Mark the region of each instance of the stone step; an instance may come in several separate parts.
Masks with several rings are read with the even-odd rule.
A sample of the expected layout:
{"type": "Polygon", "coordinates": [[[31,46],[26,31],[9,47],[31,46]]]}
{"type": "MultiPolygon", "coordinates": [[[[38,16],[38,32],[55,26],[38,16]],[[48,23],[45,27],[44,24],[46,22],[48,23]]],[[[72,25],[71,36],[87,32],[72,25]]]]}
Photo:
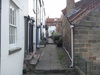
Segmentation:
{"type": "Polygon", "coordinates": [[[54,43],[46,43],[49,44],[56,44],[54,43]]]}
{"type": "Polygon", "coordinates": [[[23,74],[26,75],[66,75],[64,74],[23,74]]]}
{"type": "Polygon", "coordinates": [[[31,65],[36,65],[39,60],[40,56],[40,54],[35,54],[31,61],[30,62],[31,65]]]}
{"type": "Polygon", "coordinates": [[[66,70],[35,70],[34,72],[37,74],[62,74],[66,72],[66,70]]]}
{"type": "Polygon", "coordinates": [[[31,55],[25,55],[27,56],[23,59],[26,60],[31,60],[33,56],[31,55]]]}

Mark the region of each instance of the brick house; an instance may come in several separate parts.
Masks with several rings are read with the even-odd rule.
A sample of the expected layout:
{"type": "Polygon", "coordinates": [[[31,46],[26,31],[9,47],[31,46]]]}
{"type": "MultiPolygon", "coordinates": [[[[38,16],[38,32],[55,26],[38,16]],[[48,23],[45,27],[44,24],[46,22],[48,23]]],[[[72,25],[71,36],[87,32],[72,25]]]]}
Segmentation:
{"type": "MultiPolygon", "coordinates": [[[[87,61],[92,61],[96,63],[100,63],[100,0],[82,0],[76,3],[74,3],[74,0],[67,0],[67,4],[68,6],[64,9],[62,11],[63,15],[62,16],[62,25],[63,31],[62,29],[63,35],[63,41],[64,39],[63,44],[64,48],[67,52],[72,62],[73,56],[73,51],[74,53],[74,58],[77,55],[81,57],[87,61]]],[[[73,61],[72,64],[73,66],[73,61]]]]}
{"type": "Polygon", "coordinates": [[[48,26],[48,30],[49,36],[51,36],[53,31],[55,32],[59,32],[60,29],[59,29],[62,23],[61,18],[49,18],[49,16],[46,20],[46,25],[48,26]]]}

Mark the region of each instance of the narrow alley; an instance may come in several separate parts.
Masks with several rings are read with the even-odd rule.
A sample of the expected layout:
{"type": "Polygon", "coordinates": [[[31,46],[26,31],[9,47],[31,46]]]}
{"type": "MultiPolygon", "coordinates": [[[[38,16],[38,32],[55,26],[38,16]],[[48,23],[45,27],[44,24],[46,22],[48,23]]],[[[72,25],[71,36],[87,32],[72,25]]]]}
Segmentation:
{"type": "Polygon", "coordinates": [[[100,75],[100,0],[0,0],[0,75],[100,75]]]}
{"type": "MultiPolygon", "coordinates": [[[[31,70],[31,73],[26,75],[74,75],[74,72],[68,74],[67,70],[68,72],[68,67],[67,67],[63,66],[60,59],[58,50],[62,49],[60,48],[59,48],[55,45],[57,44],[54,44],[53,40],[49,38],[48,41],[48,45],[47,43],[46,47],[38,49],[40,50],[38,51],[42,51],[40,58],[38,62],[34,68],[34,70],[31,70]]],[[[65,64],[68,66],[69,66],[69,64],[67,61],[68,61],[68,55],[66,60],[65,58],[66,62],[68,63],[65,64]]]]}
{"type": "Polygon", "coordinates": [[[55,72],[59,73],[59,72],[63,73],[65,71],[60,62],[57,51],[55,43],[54,45],[52,41],[53,40],[49,39],[49,43],[51,43],[53,44],[47,44],[47,46],[45,47],[41,57],[38,64],[37,63],[36,70],[51,72],[55,72]]]}

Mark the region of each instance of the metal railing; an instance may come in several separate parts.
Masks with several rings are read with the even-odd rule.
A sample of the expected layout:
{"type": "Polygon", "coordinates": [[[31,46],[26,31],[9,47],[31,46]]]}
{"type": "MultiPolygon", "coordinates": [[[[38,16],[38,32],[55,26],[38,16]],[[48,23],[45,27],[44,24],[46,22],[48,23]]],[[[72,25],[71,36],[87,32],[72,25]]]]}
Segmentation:
{"type": "Polygon", "coordinates": [[[100,75],[100,63],[95,62],[91,61],[88,61],[83,58],[80,56],[76,55],[76,66],[78,66],[82,72],[86,75],[100,75]]]}
{"type": "Polygon", "coordinates": [[[78,66],[79,67],[81,71],[84,71],[82,72],[86,74],[84,75],[87,75],[87,61],[86,61],[81,57],[77,55],[76,58],[76,66],[78,66]]]}
{"type": "Polygon", "coordinates": [[[100,75],[100,63],[96,63],[92,62],[89,67],[88,71],[88,75],[100,75]]]}

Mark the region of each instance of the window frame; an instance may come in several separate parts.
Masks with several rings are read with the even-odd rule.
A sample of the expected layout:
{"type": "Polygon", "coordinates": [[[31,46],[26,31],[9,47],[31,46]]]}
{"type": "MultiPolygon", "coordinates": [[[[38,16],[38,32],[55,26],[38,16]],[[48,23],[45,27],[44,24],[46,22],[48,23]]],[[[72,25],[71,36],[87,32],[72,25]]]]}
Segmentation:
{"type": "Polygon", "coordinates": [[[18,17],[17,19],[18,12],[18,8],[16,4],[15,4],[11,1],[10,0],[9,11],[9,49],[12,49],[17,47],[17,39],[18,35],[17,37],[17,30],[18,28],[17,25],[18,27],[17,23],[18,17]],[[12,34],[10,28],[14,29],[14,32],[12,34]],[[11,38],[12,36],[13,40],[11,42],[11,38]],[[12,11],[11,12],[11,10],[12,10],[12,11]],[[12,14],[12,12],[13,12],[13,13],[12,14]],[[11,13],[11,14],[10,15],[10,13],[11,13]]]}

